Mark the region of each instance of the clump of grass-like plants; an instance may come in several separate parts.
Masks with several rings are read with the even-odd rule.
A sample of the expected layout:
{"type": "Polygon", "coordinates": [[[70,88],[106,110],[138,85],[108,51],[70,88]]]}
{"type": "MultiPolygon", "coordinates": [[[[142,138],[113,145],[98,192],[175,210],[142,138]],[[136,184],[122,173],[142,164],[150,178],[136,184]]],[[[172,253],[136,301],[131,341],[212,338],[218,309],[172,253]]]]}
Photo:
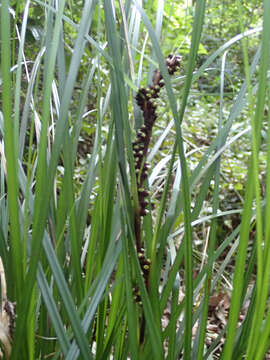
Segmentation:
{"type": "MultiPolygon", "coordinates": [[[[7,359],[161,359],[263,359],[269,348],[269,234],[270,142],[268,106],[269,98],[268,75],[269,68],[270,6],[268,1],[263,1],[263,26],[249,30],[245,29],[241,2],[237,1],[241,31],[207,57],[199,68],[196,61],[204,33],[205,7],[212,6],[203,0],[187,7],[192,24],[188,53],[181,55],[181,45],[167,53],[163,51],[165,12],[161,1],[156,3],[156,13],[140,6],[138,2],[84,1],[83,5],[64,0],[44,2],[37,0],[13,1],[3,0],[0,7],[1,21],[0,184],[0,249],[1,305],[0,328],[1,356],[7,359]],[[191,150],[183,135],[182,126],[188,131],[188,116],[192,116],[191,92],[198,80],[220,58],[219,97],[215,136],[204,147],[191,150]],[[222,183],[222,155],[243,136],[250,136],[250,156],[244,187],[243,207],[220,212],[220,194],[222,183]],[[242,47],[245,77],[231,101],[228,114],[224,112],[226,63],[233,45],[242,47]],[[218,226],[236,214],[240,220],[221,242],[218,238],[218,226]],[[247,126],[233,137],[230,132],[244,112],[247,126]],[[247,40],[259,35],[259,44],[256,54],[250,57],[247,40]],[[212,319],[215,311],[221,311],[223,323],[218,320],[213,334],[212,319]],[[84,141],[83,136],[87,136],[88,152],[80,155],[77,147],[84,141]],[[265,184],[260,184],[261,156],[263,152],[265,184]],[[201,227],[206,229],[207,239],[198,239],[201,227]],[[32,24],[35,12],[39,14],[40,23],[32,24]],[[190,158],[194,152],[199,153],[196,165],[190,158]],[[266,125],[266,135],[261,136],[263,120],[266,125]],[[228,268],[233,268],[233,274],[228,274],[228,268]],[[204,207],[207,202],[208,216],[204,207]]],[[[171,2],[172,9],[181,5],[171,2]]]]}

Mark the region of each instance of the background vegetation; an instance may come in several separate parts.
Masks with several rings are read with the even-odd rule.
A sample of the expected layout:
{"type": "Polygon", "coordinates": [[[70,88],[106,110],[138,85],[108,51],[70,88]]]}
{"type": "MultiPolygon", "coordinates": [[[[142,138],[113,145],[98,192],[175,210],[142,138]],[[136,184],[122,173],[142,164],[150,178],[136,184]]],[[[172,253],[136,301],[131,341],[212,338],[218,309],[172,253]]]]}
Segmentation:
{"type": "Polygon", "coordinates": [[[270,168],[269,95],[269,69],[270,5],[268,1],[150,1],[50,0],[45,2],[38,0],[1,0],[1,10],[0,195],[0,246],[1,304],[0,337],[3,357],[7,359],[166,359],[263,359],[268,357],[270,326],[269,299],[270,242],[269,205],[270,168]],[[172,75],[169,57],[180,61],[172,75]],[[154,124],[148,126],[149,110],[154,124]],[[151,141],[146,147],[145,136],[151,141]]]}

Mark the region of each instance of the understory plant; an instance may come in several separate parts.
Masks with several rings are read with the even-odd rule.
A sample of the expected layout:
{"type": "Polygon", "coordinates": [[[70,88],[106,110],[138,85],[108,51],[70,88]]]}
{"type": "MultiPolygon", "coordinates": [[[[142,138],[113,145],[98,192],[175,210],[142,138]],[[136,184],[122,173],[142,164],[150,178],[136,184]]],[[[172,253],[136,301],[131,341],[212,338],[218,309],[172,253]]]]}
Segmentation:
{"type": "MultiPolygon", "coordinates": [[[[244,13],[247,4],[237,1],[239,32],[208,55],[203,49],[205,13],[212,5],[202,0],[184,6],[176,3],[129,1],[86,0],[77,4],[70,0],[36,0],[16,1],[2,0],[0,7],[1,14],[0,191],[0,257],[1,301],[0,331],[1,357],[8,359],[200,359],[263,359],[269,348],[270,321],[269,306],[270,237],[269,212],[270,167],[269,78],[270,3],[265,0],[262,7],[262,26],[246,30],[244,13]],[[218,66],[218,101],[213,135],[203,147],[187,140],[192,120],[192,99],[196,98],[197,84],[212,68],[218,66]],[[244,138],[249,153],[239,206],[221,211],[221,196],[225,196],[222,158],[244,138]],[[231,52],[236,47],[241,55],[243,76],[230,98],[226,97],[226,65],[231,52]],[[175,11],[187,18],[186,33],[181,36],[185,44],[166,42],[166,29],[175,11]],[[220,240],[220,228],[231,218],[237,219],[220,240]],[[201,229],[207,229],[205,238],[198,240],[201,229]],[[202,51],[204,55],[202,65],[197,61],[202,51]],[[256,38],[252,51],[248,46],[256,38]]],[[[202,128],[209,121],[207,112],[199,118],[197,126],[202,128]]]]}

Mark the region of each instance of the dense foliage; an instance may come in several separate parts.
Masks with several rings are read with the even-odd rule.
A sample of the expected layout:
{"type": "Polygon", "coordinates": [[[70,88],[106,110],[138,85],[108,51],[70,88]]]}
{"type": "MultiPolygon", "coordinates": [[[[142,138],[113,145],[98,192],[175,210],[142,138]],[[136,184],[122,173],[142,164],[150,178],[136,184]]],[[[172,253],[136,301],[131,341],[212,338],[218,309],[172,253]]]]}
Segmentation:
{"type": "Polygon", "coordinates": [[[1,297],[0,337],[2,357],[14,359],[111,359],[264,359],[269,349],[270,319],[268,291],[270,263],[269,244],[270,135],[268,105],[270,16],[270,2],[217,0],[175,1],[124,1],[25,0],[2,0],[0,9],[1,13],[0,192],[0,257],[1,297]]]}

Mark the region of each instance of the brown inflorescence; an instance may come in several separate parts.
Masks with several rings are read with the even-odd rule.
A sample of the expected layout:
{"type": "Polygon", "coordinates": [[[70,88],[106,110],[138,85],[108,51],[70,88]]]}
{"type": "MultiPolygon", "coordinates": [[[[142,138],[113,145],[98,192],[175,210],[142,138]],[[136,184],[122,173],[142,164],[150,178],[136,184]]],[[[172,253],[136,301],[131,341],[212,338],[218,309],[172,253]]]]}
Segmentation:
{"type": "MultiPolygon", "coordinates": [[[[133,143],[133,149],[137,186],[138,191],[139,209],[135,217],[135,228],[137,244],[137,248],[139,251],[141,246],[140,235],[140,220],[138,217],[144,217],[148,212],[147,206],[151,204],[148,203],[148,198],[149,192],[145,190],[144,183],[148,176],[148,170],[150,166],[145,160],[147,155],[148,150],[152,134],[152,129],[157,117],[156,109],[157,109],[156,99],[158,99],[160,94],[160,90],[164,85],[163,77],[160,71],[156,69],[153,76],[152,85],[146,88],[140,88],[135,98],[138,106],[139,106],[143,113],[144,123],[137,132],[136,139],[133,143]]],[[[169,74],[172,75],[176,72],[180,65],[180,57],[175,55],[169,55],[166,60],[167,69],[169,74]]]]}
{"type": "MultiPolygon", "coordinates": [[[[143,113],[144,123],[137,132],[135,141],[133,143],[133,150],[136,178],[139,208],[135,210],[134,217],[134,224],[136,240],[136,245],[139,263],[147,291],[149,290],[150,267],[151,263],[147,256],[141,240],[141,225],[142,217],[146,216],[149,210],[147,208],[152,208],[153,206],[149,201],[149,192],[145,187],[145,181],[148,176],[148,170],[150,166],[146,161],[146,158],[152,134],[152,129],[157,117],[157,100],[159,97],[161,88],[164,86],[164,81],[161,72],[156,69],[153,76],[152,85],[146,88],[140,88],[136,96],[136,101],[143,113]]],[[[167,69],[169,74],[173,75],[180,65],[180,57],[173,55],[169,55],[166,60],[167,69]]],[[[133,298],[136,303],[141,305],[142,301],[138,287],[134,284],[133,291],[133,298]]],[[[145,319],[142,315],[140,329],[140,343],[144,342],[145,326],[145,319]]]]}

